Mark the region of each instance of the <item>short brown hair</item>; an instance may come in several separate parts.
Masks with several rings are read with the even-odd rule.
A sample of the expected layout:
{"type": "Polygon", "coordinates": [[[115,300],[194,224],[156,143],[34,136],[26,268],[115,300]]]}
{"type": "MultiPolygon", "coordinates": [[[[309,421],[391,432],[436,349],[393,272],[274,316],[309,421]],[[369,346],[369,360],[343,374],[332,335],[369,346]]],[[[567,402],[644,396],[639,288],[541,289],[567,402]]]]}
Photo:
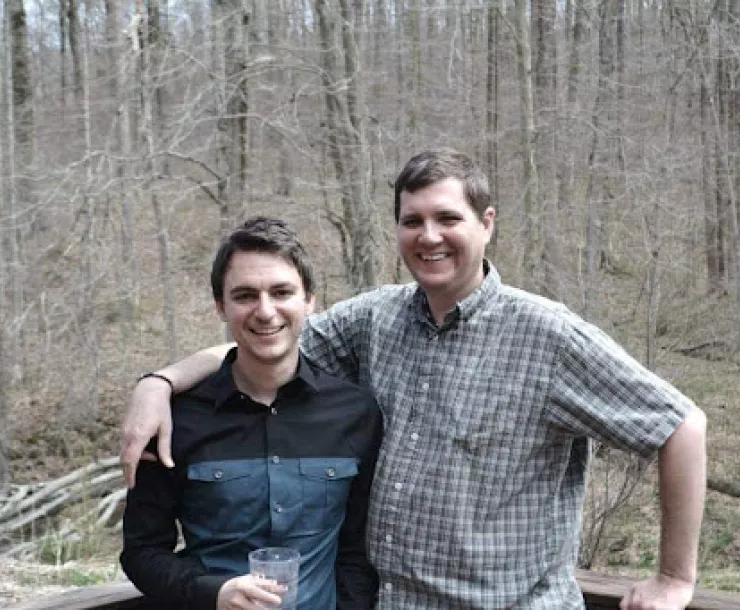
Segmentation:
{"type": "Polygon", "coordinates": [[[463,185],[463,191],[468,203],[481,219],[486,209],[491,206],[491,199],[488,178],[476,165],[470,157],[453,149],[445,148],[427,150],[418,154],[408,161],[396,179],[394,187],[394,212],[396,223],[399,219],[401,200],[401,195],[404,191],[411,193],[451,177],[460,180],[463,185]]]}

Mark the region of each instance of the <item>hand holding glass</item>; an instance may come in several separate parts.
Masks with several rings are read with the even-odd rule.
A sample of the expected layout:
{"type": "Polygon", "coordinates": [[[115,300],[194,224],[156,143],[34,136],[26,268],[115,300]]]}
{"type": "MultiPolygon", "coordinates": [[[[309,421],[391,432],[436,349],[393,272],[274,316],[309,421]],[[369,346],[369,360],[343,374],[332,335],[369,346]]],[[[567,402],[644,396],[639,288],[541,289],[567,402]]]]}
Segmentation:
{"type": "Polygon", "coordinates": [[[294,549],[279,547],[269,547],[251,551],[248,556],[250,569],[250,573],[254,576],[273,580],[287,589],[281,594],[282,603],[278,608],[285,610],[295,610],[297,599],[297,591],[300,561],[300,553],[294,549]]]}

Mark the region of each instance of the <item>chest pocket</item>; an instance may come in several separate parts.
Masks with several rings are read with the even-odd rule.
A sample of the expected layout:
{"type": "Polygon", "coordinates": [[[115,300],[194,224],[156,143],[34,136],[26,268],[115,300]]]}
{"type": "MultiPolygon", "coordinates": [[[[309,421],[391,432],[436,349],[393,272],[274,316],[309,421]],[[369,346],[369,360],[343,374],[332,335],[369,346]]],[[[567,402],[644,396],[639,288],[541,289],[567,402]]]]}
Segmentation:
{"type": "Polygon", "coordinates": [[[266,481],[266,466],[263,460],[226,460],[191,464],[187,469],[187,484],[183,493],[181,519],[184,529],[198,537],[209,537],[221,535],[246,534],[260,526],[259,520],[268,517],[268,491],[266,481]]]}
{"type": "Polygon", "coordinates": [[[358,475],[358,461],[353,458],[300,458],[299,463],[299,470],[302,493],[303,509],[302,521],[308,531],[319,531],[335,526],[343,520],[349,491],[353,480],[358,475]]]}

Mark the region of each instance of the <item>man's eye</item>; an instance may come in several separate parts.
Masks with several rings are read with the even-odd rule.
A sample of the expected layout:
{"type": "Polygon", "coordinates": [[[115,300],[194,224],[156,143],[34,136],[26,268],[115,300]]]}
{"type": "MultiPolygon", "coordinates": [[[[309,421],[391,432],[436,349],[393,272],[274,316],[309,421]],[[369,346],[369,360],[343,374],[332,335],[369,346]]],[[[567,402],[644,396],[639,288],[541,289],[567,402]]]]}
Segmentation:
{"type": "Polygon", "coordinates": [[[456,224],[459,220],[460,219],[456,216],[444,216],[439,219],[439,220],[441,224],[447,225],[447,226],[456,224]]]}
{"type": "Polygon", "coordinates": [[[407,228],[411,228],[416,227],[420,225],[420,223],[419,219],[413,218],[406,218],[401,221],[402,226],[407,228]]]}
{"type": "Polygon", "coordinates": [[[275,298],[285,299],[289,298],[294,294],[292,290],[286,289],[282,289],[284,290],[279,290],[274,293],[275,298]]]}
{"type": "Polygon", "coordinates": [[[238,293],[232,296],[235,301],[242,302],[246,302],[252,300],[254,300],[255,297],[256,296],[250,293],[238,293]]]}

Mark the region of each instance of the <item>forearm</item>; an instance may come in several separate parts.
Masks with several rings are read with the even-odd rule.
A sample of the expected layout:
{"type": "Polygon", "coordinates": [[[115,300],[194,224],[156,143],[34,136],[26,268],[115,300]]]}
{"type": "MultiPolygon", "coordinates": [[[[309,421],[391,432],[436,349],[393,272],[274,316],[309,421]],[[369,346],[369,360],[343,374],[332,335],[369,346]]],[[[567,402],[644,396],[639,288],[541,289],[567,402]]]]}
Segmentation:
{"type": "Polygon", "coordinates": [[[158,370],[157,373],[167,377],[172,383],[175,393],[180,393],[188,390],[197,384],[209,375],[217,371],[221,364],[226,354],[234,343],[210,347],[199,351],[177,362],[158,370]]]}
{"type": "Polygon", "coordinates": [[[218,592],[222,586],[230,577],[223,575],[209,575],[197,559],[178,556],[167,549],[151,548],[125,549],[121,555],[121,564],[124,571],[134,585],[147,596],[173,608],[200,610],[211,608],[215,609],[217,605],[218,592]]]}
{"type": "Polygon", "coordinates": [[[187,609],[202,609],[215,608],[218,591],[227,577],[214,579],[207,571],[200,560],[194,557],[174,553],[178,539],[177,519],[180,502],[180,474],[176,471],[166,469],[156,463],[145,463],[139,471],[139,485],[128,493],[123,519],[123,550],[120,557],[122,567],[134,585],[146,595],[167,603],[168,607],[187,609]]]}
{"type": "Polygon", "coordinates": [[[336,564],[337,600],[337,610],[372,610],[376,604],[379,581],[377,572],[368,560],[366,546],[366,530],[369,493],[374,469],[374,459],[362,465],[358,478],[354,482],[348,498],[345,520],[340,531],[339,545],[336,564]]]}
{"type": "Polygon", "coordinates": [[[695,582],[697,575],[698,544],[703,512],[706,483],[706,419],[702,411],[694,409],[673,433],[659,453],[659,466],[661,509],[661,550],[660,573],[691,583],[695,582]]]}

